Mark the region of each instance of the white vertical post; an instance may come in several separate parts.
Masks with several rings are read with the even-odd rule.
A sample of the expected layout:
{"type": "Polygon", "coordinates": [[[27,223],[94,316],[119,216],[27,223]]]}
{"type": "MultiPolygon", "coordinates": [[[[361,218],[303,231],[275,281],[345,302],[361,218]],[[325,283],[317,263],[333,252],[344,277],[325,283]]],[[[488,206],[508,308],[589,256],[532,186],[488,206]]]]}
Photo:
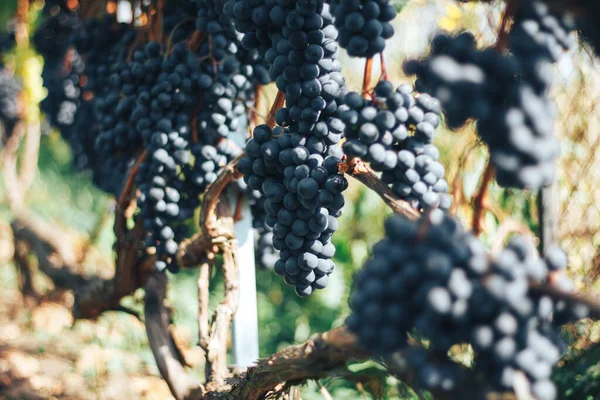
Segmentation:
{"type": "Polygon", "coordinates": [[[232,333],[233,339],[233,366],[244,369],[252,365],[257,361],[259,356],[258,347],[258,326],[254,245],[254,232],[252,226],[252,216],[245,199],[242,214],[242,219],[236,223],[235,228],[236,237],[238,242],[239,278],[239,303],[237,312],[234,316],[232,333]]]}
{"type": "MultiPolygon", "coordinates": [[[[257,302],[255,258],[254,247],[254,233],[251,210],[246,199],[243,199],[242,218],[235,225],[235,232],[238,243],[238,256],[239,264],[238,268],[239,282],[239,302],[238,309],[233,319],[232,336],[233,347],[232,352],[234,366],[240,369],[245,369],[255,363],[259,357],[259,348],[257,302]]],[[[248,123],[245,115],[240,121],[242,126],[238,135],[232,135],[231,139],[243,148],[247,139],[241,133],[246,130],[242,127],[248,123]]],[[[235,210],[235,198],[231,209],[235,210]]]]}
{"type": "Polygon", "coordinates": [[[117,21],[121,23],[129,23],[133,22],[132,7],[130,2],[126,0],[119,0],[117,3],[117,11],[116,9],[117,17],[117,21]]]}

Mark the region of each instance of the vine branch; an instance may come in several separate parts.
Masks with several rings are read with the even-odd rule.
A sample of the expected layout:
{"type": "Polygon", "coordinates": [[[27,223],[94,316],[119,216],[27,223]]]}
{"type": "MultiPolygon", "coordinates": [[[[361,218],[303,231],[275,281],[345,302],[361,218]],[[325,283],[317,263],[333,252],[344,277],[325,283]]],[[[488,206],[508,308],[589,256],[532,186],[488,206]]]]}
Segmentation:
{"type": "Polygon", "coordinates": [[[145,286],[144,308],[145,324],[148,340],[159,370],[176,400],[186,399],[192,390],[197,388],[201,385],[191,378],[186,372],[179,356],[179,352],[169,329],[170,321],[170,313],[164,302],[166,294],[167,276],[163,273],[155,273],[150,276],[145,286]]]}
{"type": "Polygon", "coordinates": [[[119,197],[118,206],[120,210],[124,210],[128,207],[128,203],[130,202],[131,193],[133,189],[135,182],[135,178],[139,171],[140,166],[145,159],[147,155],[147,150],[144,150],[138,158],[133,166],[130,171],[122,191],[119,197]]]}
{"type": "Polygon", "coordinates": [[[285,102],[285,93],[279,90],[267,117],[266,122],[267,125],[272,128],[275,126],[275,113],[284,106],[285,102]]]}
{"type": "Polygon", "coordinates": [[[358,158],[352,158],[340,164],[340,171],[348,174],[362,183],[381,197],[385,204],[395,212],[404,216],[412,220],[416,220],[420,217],[420,213],[408,202],[399,198],[386,184],[382,182],[364,162],[358,158]]]}
{"type": "Polygon", "coordinates": [[[600,301],[583,295],[578,293],[564,291],[550,284],[529,283],[529,287],[532,292],[537,294],[550,296],[553,300],[562,300],[570,304],[580,304],[586,306],[589,310],[589,317],[593,319],[600,319],[600,301]]]}
{"type": "Polygon", "coordinates": [[[486,198],[489,186],[494,176],[494,169],[490,160],[488,160],[477,191],[473,199],[473,208],[474,210],[472,224],[472,230],[476,236],[477,235],[481,234],[483,228],[482,225],[482,220],[486,206],[486,198]]]}

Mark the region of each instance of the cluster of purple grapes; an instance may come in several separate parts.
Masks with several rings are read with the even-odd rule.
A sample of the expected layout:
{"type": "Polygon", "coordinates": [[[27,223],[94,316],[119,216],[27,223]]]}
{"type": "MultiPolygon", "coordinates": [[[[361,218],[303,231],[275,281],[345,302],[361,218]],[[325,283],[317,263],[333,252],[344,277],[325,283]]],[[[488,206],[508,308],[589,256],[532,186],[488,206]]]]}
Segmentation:
{"type": "Polygon", "coordinates": [[[141,194],[138,199],[139,214],[147,233],[144,242],[145,248],[154,248],[158,258],[156,269],[177,271],[175,255],[180,241],[187,235],[187,223],[200,203],[200,197],[209,184],[214,181],[221,168],[242,150],[231,141],[236,134],[244,141],[247,134],[246,109],[254,100],[257,85],[269,83],[268,70],[256,51],[244,49],[230,19],[223,15],[223,3],[206,0],[182,1],[169,2],[163,9],[163,33],[169,43],[142,40],[131,25],[116,23],[115,14],[82,22],[66,4],[47,4],[45,20],[36,35],[36,46],[46,59],[45,86],[50,90],[44,110],[73,148],[77,166],[93,170],[95,183],[107,192],[117,195],[122,191],[127,173],[135,161],[145,154],[135,181],[141,194]],[[195,33],[206,38],[193,47],[188,41],[195,33]],[[52,48],[47,44],[65,44],[52,48]]]}
{"type": "Polygon", "coordinates": [[[341,65],[337,59],[338,49],[338,32],[333,23],[333,17],[330,12],[329,5],[322,0],[306,0],[267,2],[256,7],[249,0],[230,0],[225,7],[225,12],[233,18],[235,27],[244,34],[242,44],[249,49],[257,49],[269,67],[269,75],[281,92],[285,93],[287,122],[296,124],[293,130],[302,134],[311,135],[318,131],[320,135],[335,144],[341,139],[341,132],[328,132],[331,125],[339,126],[339,123],[326,124],[329,118],[333,118],[337,112],[343,96],[347,91],[341,71],[341,65]]]}
{"type": "Polygon", "coordinates": [[[341,115],[345,128],[346,143],[342,146],[347,157],[359,157],[370,164],[374,171],[382,171],[382,180],[391,186],[395,194],[408,201],[417,209],[449,208],[451,200],[447,193],[448,185],[444,178],[445,168],[438,162],[439,152],[433,142],[435,130],[440,122],[441,107],[439,101],[425,93],[415,96],[410,85],[401,85],[395,91],[390,81],[382,80],[375,86],[373,99],[368,99],[355,92],[350,93],[344,98],[347,109],[341,115]]]}
{"type": "Polygon", "coordinates": [[[262,125],[255,128],[253,137],[246,146],[246,156],[239,162],[239,169],[248,185],[252,189],[261,191],[266,197],[263,208],[266,212],[265,222],[273,231],[273,247],[281,252],[274,266],[275,272],[283,277],[288,284],[294,285],[299,296],[308,296],[316,289],[321,289],[325,287],[334,268],[332,260],[336,249],[330,240],[338,225],[337,219],[345,202],[342,192],[347,188],[347,182],[344,176],[338,172],[339,148],[331,147],[323,153],[308,150],[308,140],[304,135],[293,133],[287,128],[277,127],[273,130],[266,125],[262,125]]]}
{"type": "Polygon", "coordinates": [[[340,148],[335,146],[343,137],[344,124],[339,117],[345,108],[343,101],[347,90],[338,59],[338,36],[328,4],[321,0],[278,1],[255,4],[246,0],[230,0],[225,7],[225,13],[233,18],[235,28],[244,34],[242,44],[248,49],[256,49],[266,62],[270,77],[285,96],[286,107],[276,111],[275,119],[278,125],[274,130],[267,126],[256,127],[252,140],[246,146],[246,156],[240,163],[239,167],[250,189],[261,191],[264,196],[265,224],[272,229],[272,240],[274,248],[279,251],[279,258],[274,266],[275,272],[283,276],[288,284],[295,285],[298,295],[309,296],[314,290],[325,287],[335,266],[331,260],[335,251],[331,239],[344,203],[342,192],[346,187],[346,179],[336,170],[342,155],[340,148]]]}
{"type": "Polygon", "coordinates": [[[561,54],[572,46],[573,39],[570,33],[574,28],[573,21],[568,14],[554,14],[542,0],[528,0],[520,3],[508,40],[510,55],[504,55],[495,49],[478,50],[473,36],[467,32],[454,37],[440,35],[433,39],[431,53],[426,59],[405,63],[405,72],[418,75],[417,89],[430,93],[440,99],[445,109],[449,127],[460,127],[470,118],[477,119],[478,134],[489,147],[498,182],[502,185],[536,189],[551,183],[555,175],[555,161],[558,154],[558,144],[553,133],[554,107],[547,95],[552,79],[552,63],[557,61],[561,54]]]}
{"type": "Polygon", "coordinates": [[[19,108],[19,98],[22,88],[21,82],[15,77],[14,72],[4,65],[2,57],[12,49],[15,45],[15,34],[10,28],[7,32],[0,34],[0,126],[3,131],[0,135],[0,143],[3,143],[6,139],[12,135],[14,127],[21,118],[21,114],[19,108]]]}
{"type": "MultiPolygon", "coordinates": [[[[529,289],[529,283],[547,283],[551,272],[560,279],[556,285],[567,291],[572,289],[570,280],[560,273],[567,265],[566,255],[558,248],[550,248],[544,257],[540,258],[525,239],[518,236],[511,238],[507,247],[491,259],[483,243],[462,228],[458,221],[438,210],[434,210],[418,222],[409,221],[400,216],[393,216],[385,222],[386,237],[374,246],[372,257],[358,274],[350,304],[352,312],[347,321],[348,328],[357,335],[360,344],[377,355],[386,355],[407,347],[408,334],[415,330],[429,341],[431,354],[444,355],[456,343],[471,343],[476,353],[475,369],[481,372],[491,384],[502,390],[512,390],[517,371],[522,371],[530,380],[534,395],[541,400],[556,399],[556,391],[550,379],[550,373],[563,351],[558,329],[564,322],[585,317],[588,311],[585,306],[557,301],[548,296],[540,296],[529,289]]],[[[443,369],[422,361],[419,376],[420,384],[430,389],[451,389],[455,386],[458,370],[450,368],[451,363],[443,363],[443,369]]]]}
{"type": "Polygon", "coordinates": [[[335,25],[339,31],[338,41],[341,47],[345,48],[350,56],[369,58],[385,49],[385,40],[391,38],[395,32],[390,22],[396,17],[396,10],[389,0],[331,0],[331,11],[335,19],[335,25]]]}

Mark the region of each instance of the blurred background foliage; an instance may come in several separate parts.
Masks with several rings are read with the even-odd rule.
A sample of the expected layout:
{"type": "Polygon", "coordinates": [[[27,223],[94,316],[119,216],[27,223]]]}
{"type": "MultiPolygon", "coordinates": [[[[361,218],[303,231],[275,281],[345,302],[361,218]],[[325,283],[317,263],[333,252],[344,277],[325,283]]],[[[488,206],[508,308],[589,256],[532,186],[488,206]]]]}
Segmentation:
{"type": "MultiPolygon", "coordinates": [[[[129,314],[107,313],[95,321],[73,321],[68,309],[72,295],[52,291],[49,282],[37,274],[34,282],[38,291],[48,293],[38,304],[22,298],[18,290],[18,275],[11,261],[13,251],[9,224],[11,220],[4,185],[0,185],[0,386],[0,397],[15,398],[169,398],[169,392],[159,376],[149,349],[143,325],[129,314]]],[[[557,67],[554,92],[559,112],[557,131],[562,141],[558,184],[560,203],[559,237],[571,260],[571,272],[580,290],[598,291],[600,276],[600,156],[596,156],[600,139],[599,64],[585,48],[579,48],[564,57],[557,67]]],[[[353,276],[369,255],[369,249],[382,235],[382,223],[389,212],[377,196],[351,180],[340,228],[334,237],[337,269],[328,288],[302,300],[271,271],[257,271],[260,354],[266,356],[288,345],[304,341],[312,334],[341,325],[348,312],[347,303],[353,276]]],[[[85,259],[85,271],[107,277],[112,274],[113,215],[114,200],[92,186],[89,174],[72,172],[70,165],[70,149],[57,132],[49,130],[39,112],[38,103],[45,95],[40,75],[43,61],[29,46],[21,46],[4,60],[24,82],[27,95],[27,119],[29,124],[41,124],[42,134],[37,176],[26,198],[26,206],[41,218],[48,220],[70,233],[76,243],[94,242],[85,259]]],[[[470,28],[483,46],[494,42],[503,4],[485,5],[478,3],[460,4],[451,0],[395,0],[401,12],[395,22],[396,34],[386,48],[385,58],[389,76],[394,83],[411,82],[401,72],[403,60],[426,52],[429,38],[438,29],[454,32],[470,28]]],[[[572,345],[567,356],[554,373],[564,399],[583,400],[600,398],[600,326],[584,321],[564,331],[572,345]]],[[[484,167],[487,155],[484,147],[478,144],[471,125],[457,132],[440,132],[437,140],[455,200],[453,210],[468,224],[472,215],[471,200],[484,167]]],[[[493,184],[491,190],[492,206],[486,216],[483,238],[490,246],[504,230],[526,230],[536,233],[537,225],[535,194],[503,189],[493,184]]],[[[384,374],[374,361],[351,366],[360,380],[324,379],[320,382],[335,399],[413,399],[418,395],[384,374]]],[[[197,270],[188,270],[171,277],[169,299],[175,310],[176,336],[186,349],[186,355],[201,377],[201,352],[195,345],[197,334],[196,310],[197,288],[197,270]]],[[[359,90],[362,78],[363,62],[341,55],[350,89],[359,90]]],[[[16,0],[2,0],[0,4],[0,27],[6,26],[15,12],[16,0]]],[[[323,399],[316,382],[310,382],[301,389],[302,399],[323,399]]],[[[125,300],[126,305],[141,311],[143,292],[125,300]]],[[[34,29],[42,1],[31,6],[30,30],[34,29]]],[[[221,293],[216,288],[211,298],[213,308],[218,303],[221,293]]],[[[267,97],[273,99],[274,90],[266,89],[267,97]]]]}

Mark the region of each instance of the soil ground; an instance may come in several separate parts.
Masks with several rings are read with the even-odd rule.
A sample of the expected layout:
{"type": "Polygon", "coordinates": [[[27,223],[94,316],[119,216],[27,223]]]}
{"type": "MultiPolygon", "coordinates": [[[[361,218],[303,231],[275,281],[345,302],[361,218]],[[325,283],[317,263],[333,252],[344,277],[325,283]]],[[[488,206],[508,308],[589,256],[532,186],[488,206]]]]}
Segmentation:
{"type": "MultiPolygon", "coordinates": [[[[74,325],[72,315],[63,302],[42,301],[38,302],[24,298],[16,288],[7,288],[3,285],[0,296],[0,399],[90,399],[172,399],[167,386],[160,377],[151,354],[148,349],[143,324],[131,316],[120,313],[110,313],[93,322],[87,321],[77,321],[74,325]]],[[[0,268],[11,268],[3,264],[0,268]]]]}

